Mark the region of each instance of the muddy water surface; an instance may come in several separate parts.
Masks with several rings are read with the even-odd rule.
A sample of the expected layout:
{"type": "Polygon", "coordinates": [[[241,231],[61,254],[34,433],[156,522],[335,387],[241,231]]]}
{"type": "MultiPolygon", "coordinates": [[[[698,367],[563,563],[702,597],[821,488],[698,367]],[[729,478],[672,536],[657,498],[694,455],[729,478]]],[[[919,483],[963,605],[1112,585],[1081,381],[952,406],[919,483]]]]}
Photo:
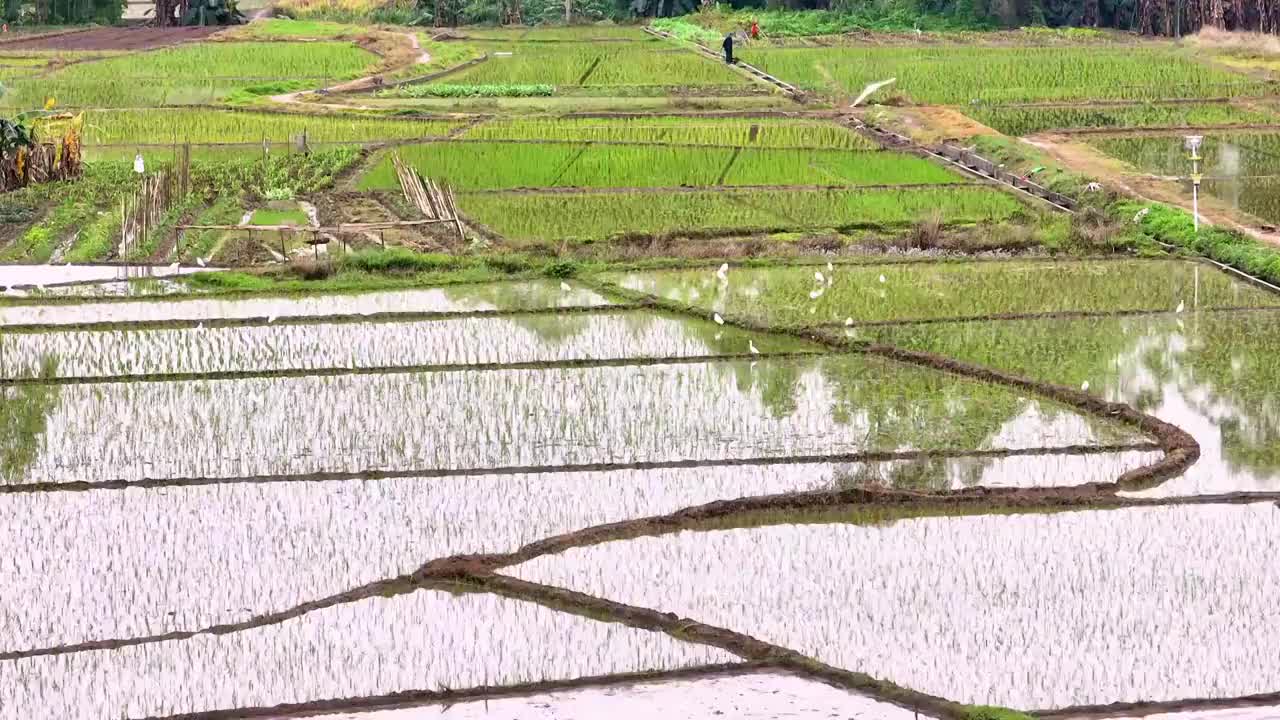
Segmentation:
{"type": "Polygon", "coordinates": [[[70,720],[159,716],[187,712],[387,694],[402,691],[478,687],[733,662],[738,658],[717,649],[679,642],[666,635],[556,612],[534,604],[487,595],[453,595],[445,592],[421,590],[407,595],[371,599],[325,609],[276,625],[219,636],[0,663],[0,684],[6,696],[0,714],[6,720],[70,720]]]}
{"type": "Polygon", "coordinates": [[[863,356],[826,357],[665,365],[162,382],[7,387],[5,399],[31,418],[27,431],[3,440],[13,446],[4,479],[11,483],[190,477],[234,477],[326,471],[483,469],[509,467],[766,458],[925,449],[1022,449],[1143,440],[1133,430],[986,384],[863,356]]]}
{"type": "Polygon", "coordinates": [[[837,665],[958,701],[1037,709],[1128,701],[1240,696],[1278,690],[1280,634],[1275,599],[1280,593],[1280,507],[1267,503],[1247,506],[1206,506],[990,516],[921,518],[874,526],[827,522],[683,533],[602,544],[541,558],[507,571],[520,577],[677,614],[746,633],[837,665]]]}

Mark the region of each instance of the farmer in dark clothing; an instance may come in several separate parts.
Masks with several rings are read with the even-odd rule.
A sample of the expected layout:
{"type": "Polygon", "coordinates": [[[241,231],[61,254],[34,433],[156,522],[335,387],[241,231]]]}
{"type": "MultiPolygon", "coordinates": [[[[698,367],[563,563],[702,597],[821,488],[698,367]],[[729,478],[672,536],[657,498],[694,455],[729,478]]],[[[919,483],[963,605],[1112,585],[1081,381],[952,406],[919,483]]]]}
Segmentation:
{"type": "Polygon", "coordinates": [[[728,64],[734,64],[735,60],[733,55],[734,37],[734,33],[732,32],[726,35],[723,42],[723,46],[725,57],[725,62],[728,64]]]}

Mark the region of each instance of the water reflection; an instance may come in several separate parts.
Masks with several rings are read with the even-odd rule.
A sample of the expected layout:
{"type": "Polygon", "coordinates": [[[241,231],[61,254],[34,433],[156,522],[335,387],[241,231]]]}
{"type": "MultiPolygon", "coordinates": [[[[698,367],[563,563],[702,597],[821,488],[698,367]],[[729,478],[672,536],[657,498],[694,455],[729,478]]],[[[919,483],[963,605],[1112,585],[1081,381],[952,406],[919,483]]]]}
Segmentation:
{"type": "Polygon", "coordinates": [[[1267,503],[1248,506],[1206,506],[988,516],[920,518],[878,527],[832,522],[679,533],[581,548],[535,560],[509,571],[523,578],[677,614],[747,633],[839,666],[961,702],[995,704],[1028,709],[1128,701],[1241,696],[1275,690],[1280,671],[1280,628],[1274,599],[1280,595],[1280,507],[1267,503]]]}
{"type": "Polygon", "coordinates": [[[359,294],[267,297],[236,299],[185,298],[169,302],[151,301],[0,306],[0,325],[54,325],[92,323],[122,323],[156,321],[194,321],[224,319],[312,317],[327,315],[495,310],[534,309],[553,307],[601,306],[611,304],[594,291],[578,286],[565,292],[556,281],[540,280],[521,283],[496,283],[459,285],[448,288],[372,292],[359,294]],[[509,296],[514,305],[495,304],[495,285],[528,286],[523,290],[512,289],[509,296]]]}
{"type": "Polygon", "coordinates": [[[59,377],[90,377],[179,373],[376,368],[572,360],[704,356],[727,353],[746,354],[753,343],[761,352],[819,348],[788,337],[753,333],[687,317],[638,311],[620,311],[563,315],[453,318],[406,322],[314,323],[196,328],[132,329],[13,333],[0,336],[0,377],[16,377],[42,355],[53,351],[65,359],[58,368],[59,377]]]}
{"type": "Polygon", "coordinates": [[[666,670],[739,660],[718,648],[678,642],[669,636],[555,611],[534,604],[487,595],[459,595],[424,590],[391,598],[375,598],[328,608],[276,625],[237,633],[110,650],[0,662],[0,683],[6,698],[0,716],[17,720],[95,720],[118,717],[143,717],[422,690],[512,684],[646,670],[666,670]]]}
{"type": "Polygon", "coordinates": [[[1064,407],[1024,397],[999,387],[860,356],[666,365],[519,370],[78,385],[63,387],[26,473],[6,478],[7,482],[53,482],[186,477],[229,477],[377,469],[457,469],[775,457],[916,449],[1019,449],[1140,440],[1131,429],[1077,414],[1064,407]]]}
{"type": "Polygon", "coordinates": [[[37,290],[38,286],[43,286],[70,283],[95,283],[136,279],[170,277],[217,270],[195,267],[109,265],[16,265],[0,264],[0,286],[30,290],[37,290]]]}
{"type": "Polygon", "coordinates": [[[1280,397],[1274,390],[1280,382],[1280,363],[1277,348],[1280,312],[1260,311],[1233,313],[1194,313],[1175,317],[1109,318],[976,323],[883,329],[875,336],[888,342],[931,351],[1071,386],[1089,382],[1091,392],[1127,403],[1189,431],[1201,446],[1201,459],[1183,475],[1147,493],[1154,495],[1195,494],[1235,491],[1280,490],[1280,397]]]}

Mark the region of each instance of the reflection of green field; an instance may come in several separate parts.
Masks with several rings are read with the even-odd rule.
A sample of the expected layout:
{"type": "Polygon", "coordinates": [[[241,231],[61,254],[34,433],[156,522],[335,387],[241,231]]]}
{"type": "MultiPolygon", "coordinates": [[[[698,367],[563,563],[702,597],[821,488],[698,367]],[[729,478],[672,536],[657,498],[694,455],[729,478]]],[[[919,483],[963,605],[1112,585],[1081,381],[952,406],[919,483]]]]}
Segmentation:
{"type": "Polygon", "coordinates": [[[1224,490],[1240,488],[1236,474],[1247,473],[1280,488],[1280,406],[1274,389],[1280,384],[1280,357],[1274,350],[1274,339],[1280,331],[1280,312],[1266,311],[1212,312],[1160,317],[1051,319],[876,328],[865,331],[878,340],[905,347],[929,351],[1047,381],[1076,387],[1088,381],[1091,392],[1120,400],[1179,424],[1197,436],[1203,453],[1198,465],[1209,466],[1213,481],[1224,490]]]}
{"type": "Polygon", "coordinates": [[[1184,261],[1111,261],[1047,262],[926,263],[838,267],[831,273],[822,267],[823,283],[815,279],[815,268],[732,269],[725,284],[709,271],[634,273],[617,278],[625,287],[731,314],[750,315],[769,323],[792,326],[842,322],[847,318],[860,322],[983,316],[989,314],[1079,311],[1173,310],[1181,303],[1190,309],[1198,293],[1200,308],[1280,305],[1280,297],[1242,283],[1215,269],[1184,261]]]}

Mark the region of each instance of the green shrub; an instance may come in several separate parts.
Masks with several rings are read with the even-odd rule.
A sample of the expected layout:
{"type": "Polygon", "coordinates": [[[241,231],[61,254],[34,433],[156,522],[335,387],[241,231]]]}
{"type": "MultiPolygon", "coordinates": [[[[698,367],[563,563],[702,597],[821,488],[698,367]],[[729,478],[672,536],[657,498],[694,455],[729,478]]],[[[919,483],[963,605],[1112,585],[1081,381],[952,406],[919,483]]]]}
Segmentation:
{"type": "Polygon", "coordinates": [[[1182,210],[1158,204],[1147,204],[1136,202],[1120,202],[1115,205],[1114,211],[1120,219],[1137,225],[1143,234],[1150,238],[1202,255],[1268,282],[1280,284],[1280,250],[1246,236],[1236,231],[1204,225],[1198,233],[1194,230],[1194,220],[1190,214],[1182,210]]]}
{"type": "Polygon", "coordinates": [[[352,254],[344,260],[344,268],[376,273],[436,271],[458,269],[464,265],[464,261],[458,257],[442,254],[432,254],[416,253],[405,248],[394,247],[385,249],[367,250],[352,254]]]}

